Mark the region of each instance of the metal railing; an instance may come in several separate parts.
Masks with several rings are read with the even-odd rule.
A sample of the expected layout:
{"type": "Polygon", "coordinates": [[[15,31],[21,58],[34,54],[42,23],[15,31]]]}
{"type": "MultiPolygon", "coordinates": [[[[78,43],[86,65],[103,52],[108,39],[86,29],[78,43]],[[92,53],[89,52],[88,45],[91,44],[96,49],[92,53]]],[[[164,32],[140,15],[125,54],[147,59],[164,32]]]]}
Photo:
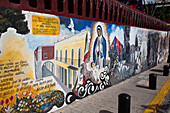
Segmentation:
{"type": "Polygon", "coordinates": [[[43,13],[46,13],[70,17],[79,18],[88,20],[101,21],[109,23],[119,24],[123,25],[134,26],[145,28],[160,30],[168,31],[170,27],[167,27],[167,23],[151,16],[144,13],[136,9],[130,7],[118,1],[114,0],[0,0],[0,7],[5,7],[17,9],[32,11],[43,13]]]}
{"type": "Polygon", "coordinates": [[[77,59],[65,58],[56,57],[55,59],[60,62],[61,62],[71,65],[75,66],[80,67],[81,59],[77,59]]]}

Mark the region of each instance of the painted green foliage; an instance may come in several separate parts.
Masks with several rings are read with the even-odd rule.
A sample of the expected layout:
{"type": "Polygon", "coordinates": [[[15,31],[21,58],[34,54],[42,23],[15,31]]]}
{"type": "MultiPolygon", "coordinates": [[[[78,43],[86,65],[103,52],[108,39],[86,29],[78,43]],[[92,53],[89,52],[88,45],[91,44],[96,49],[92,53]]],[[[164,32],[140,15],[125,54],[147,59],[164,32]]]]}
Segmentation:
{"type": "Polygon", "coordinates": [[[20,10],[11,9],[7,8],[1,8],[0,15],[0,34],[1,34],[7,31],[8,28],[11,27],[15,28],[17,30],[16,32],[21,34],[25,34],[29,33],[30,29],[29,31],[27,24],[27,21],[25,21],[25,15],[21,13],[23,12],[20,10]]]}

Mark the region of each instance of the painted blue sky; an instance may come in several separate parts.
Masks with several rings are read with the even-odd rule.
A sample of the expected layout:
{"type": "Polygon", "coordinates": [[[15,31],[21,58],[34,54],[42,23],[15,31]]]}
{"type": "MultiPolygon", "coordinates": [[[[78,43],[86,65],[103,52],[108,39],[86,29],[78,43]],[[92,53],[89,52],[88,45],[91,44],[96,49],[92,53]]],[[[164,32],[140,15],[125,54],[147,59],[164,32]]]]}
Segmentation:
{"type": "MultiPolygon", "coordinates": [[[[56,36],[52,35],[34,35],[31,33],[26,36],[27,38],[27,42],[30,49],[34,50],[39,46],[55,45],[53,44],[58,41],[56,40],[59,39],[70,36],[70,35],[74,35],[74,34],[79,32],[84,29],[86,29],[86,27],[91,28],[89,29],[90,31],[95,21],[86,20],[73,18],[71,19],[73,20],[75,33],[74,33],[70,30],[73,30],[67,26],[69,26],[71,22],[70,23],[70,18],[68,17],[58,16],[54,16],[52,17],[60,18],[60,35],[56,36]]],[[[111,33],[115,32],[118,27],[120,28],[118,29],[123,29],[123,26],[122,25],[118,25],[107,23],[106,23],[109,35],[110,37],[111,33]]],[[[28,21],[29,23],[29,20],[28,21]]]]}
{"type": "MultiPolygon", "coordinates": [[[[90,27],[90,29],[93,25],[94,21],[84,20],[80,19],[72,18],[74,23],[74,29],[80,31],[86,28],[86,27],[90,27]]],[[[70,22],[70,18],[69,17],[65,17],[61,16],[59,17],[60,19],[60,24],[64,24],[65,26],[69,26],[70,22]]],[[[70,27],[69,29],[71,30],[70,27]]]]}
{"type": "MultiPolygon", "coordinates": [[[[124,36],[123,25],[117,25],[109,23],[105,23],[107,26],[108,33],[110,37],[110,41],[112,42],[114,37],[116,37],[124,46],[124,36]]],[[[74,25],[74,29],[80,32],[82,30],[86,28],[87,27],[91,29],[93,27],[93,23],[96,21],[85,20],[81,19],[72,18],[74,25]]],[[[70,26],[68,25],[72,22],[70,22],[70,18],[68,17],[61,17],[63,16],[59,17],[60,19],[60,23],[61,25],[70,26]]],[[[70,28],[67,29],[71,30],[70,28]]]]}
{"type": "MultiPolygon", "coordinates": [[[[72,18],[75,26],[74,25],[74,29],[80,31],[86,28],[87,27],[92,28],[93,24],[95,21],[86,20],[80,19],[72,18]]],[[[60,16],[59,19],[60,17],[60,24],[65,24],[63,25],[68,26],[70,23],[70,18],[68,17],[64,17],[60,16]]],[[[113,30],[112,29],[112,25],[114,24],[106,23],[107,24],[107,28],[109,33],[110,36],[110,34],[113,30]]],[[[117,24],[114,29],[114,31],[117,27],[117,24]]]]}

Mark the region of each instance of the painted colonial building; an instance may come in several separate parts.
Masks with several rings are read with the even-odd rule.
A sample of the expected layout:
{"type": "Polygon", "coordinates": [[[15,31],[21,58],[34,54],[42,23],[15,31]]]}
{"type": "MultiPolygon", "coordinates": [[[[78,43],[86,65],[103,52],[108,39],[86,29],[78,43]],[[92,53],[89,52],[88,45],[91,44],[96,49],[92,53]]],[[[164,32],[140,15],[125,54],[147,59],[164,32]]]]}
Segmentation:
{"type": "Polygon", "coordinates": [[[54,68],[54,46],[39,46],[39,48],[38,46],[34,52],[35,60],[35,73],[36,79],[40,79],[44,77],[51,76],[52,73],[53,75],[55,71],[54,68]]]}
{"type": "Polygon", "coordinates": [[[87,34],[87,30],[84,30],[79,33],[73,36],[67,38],[55,43],[55,74],[59,80],[63,82],[68,88],[72,89],[76,83],[76,82],[78,79],[79,68],[82,60],[83,60],[84,56],[85,43],[87,34]]]}

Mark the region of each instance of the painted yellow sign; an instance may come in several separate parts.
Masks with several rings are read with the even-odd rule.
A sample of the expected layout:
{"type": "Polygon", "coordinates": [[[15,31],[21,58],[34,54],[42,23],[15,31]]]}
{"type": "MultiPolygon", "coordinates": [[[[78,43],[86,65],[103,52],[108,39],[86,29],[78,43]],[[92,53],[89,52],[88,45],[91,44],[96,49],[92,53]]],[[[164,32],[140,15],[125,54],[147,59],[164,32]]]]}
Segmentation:
{"type": "Polygon", "coordinates": [[[33,15],[32,18],[32,33],[35,35],[59,35],[60,33],[60,19],[58,18],[50,17],[35,15],[33,15]]]}

